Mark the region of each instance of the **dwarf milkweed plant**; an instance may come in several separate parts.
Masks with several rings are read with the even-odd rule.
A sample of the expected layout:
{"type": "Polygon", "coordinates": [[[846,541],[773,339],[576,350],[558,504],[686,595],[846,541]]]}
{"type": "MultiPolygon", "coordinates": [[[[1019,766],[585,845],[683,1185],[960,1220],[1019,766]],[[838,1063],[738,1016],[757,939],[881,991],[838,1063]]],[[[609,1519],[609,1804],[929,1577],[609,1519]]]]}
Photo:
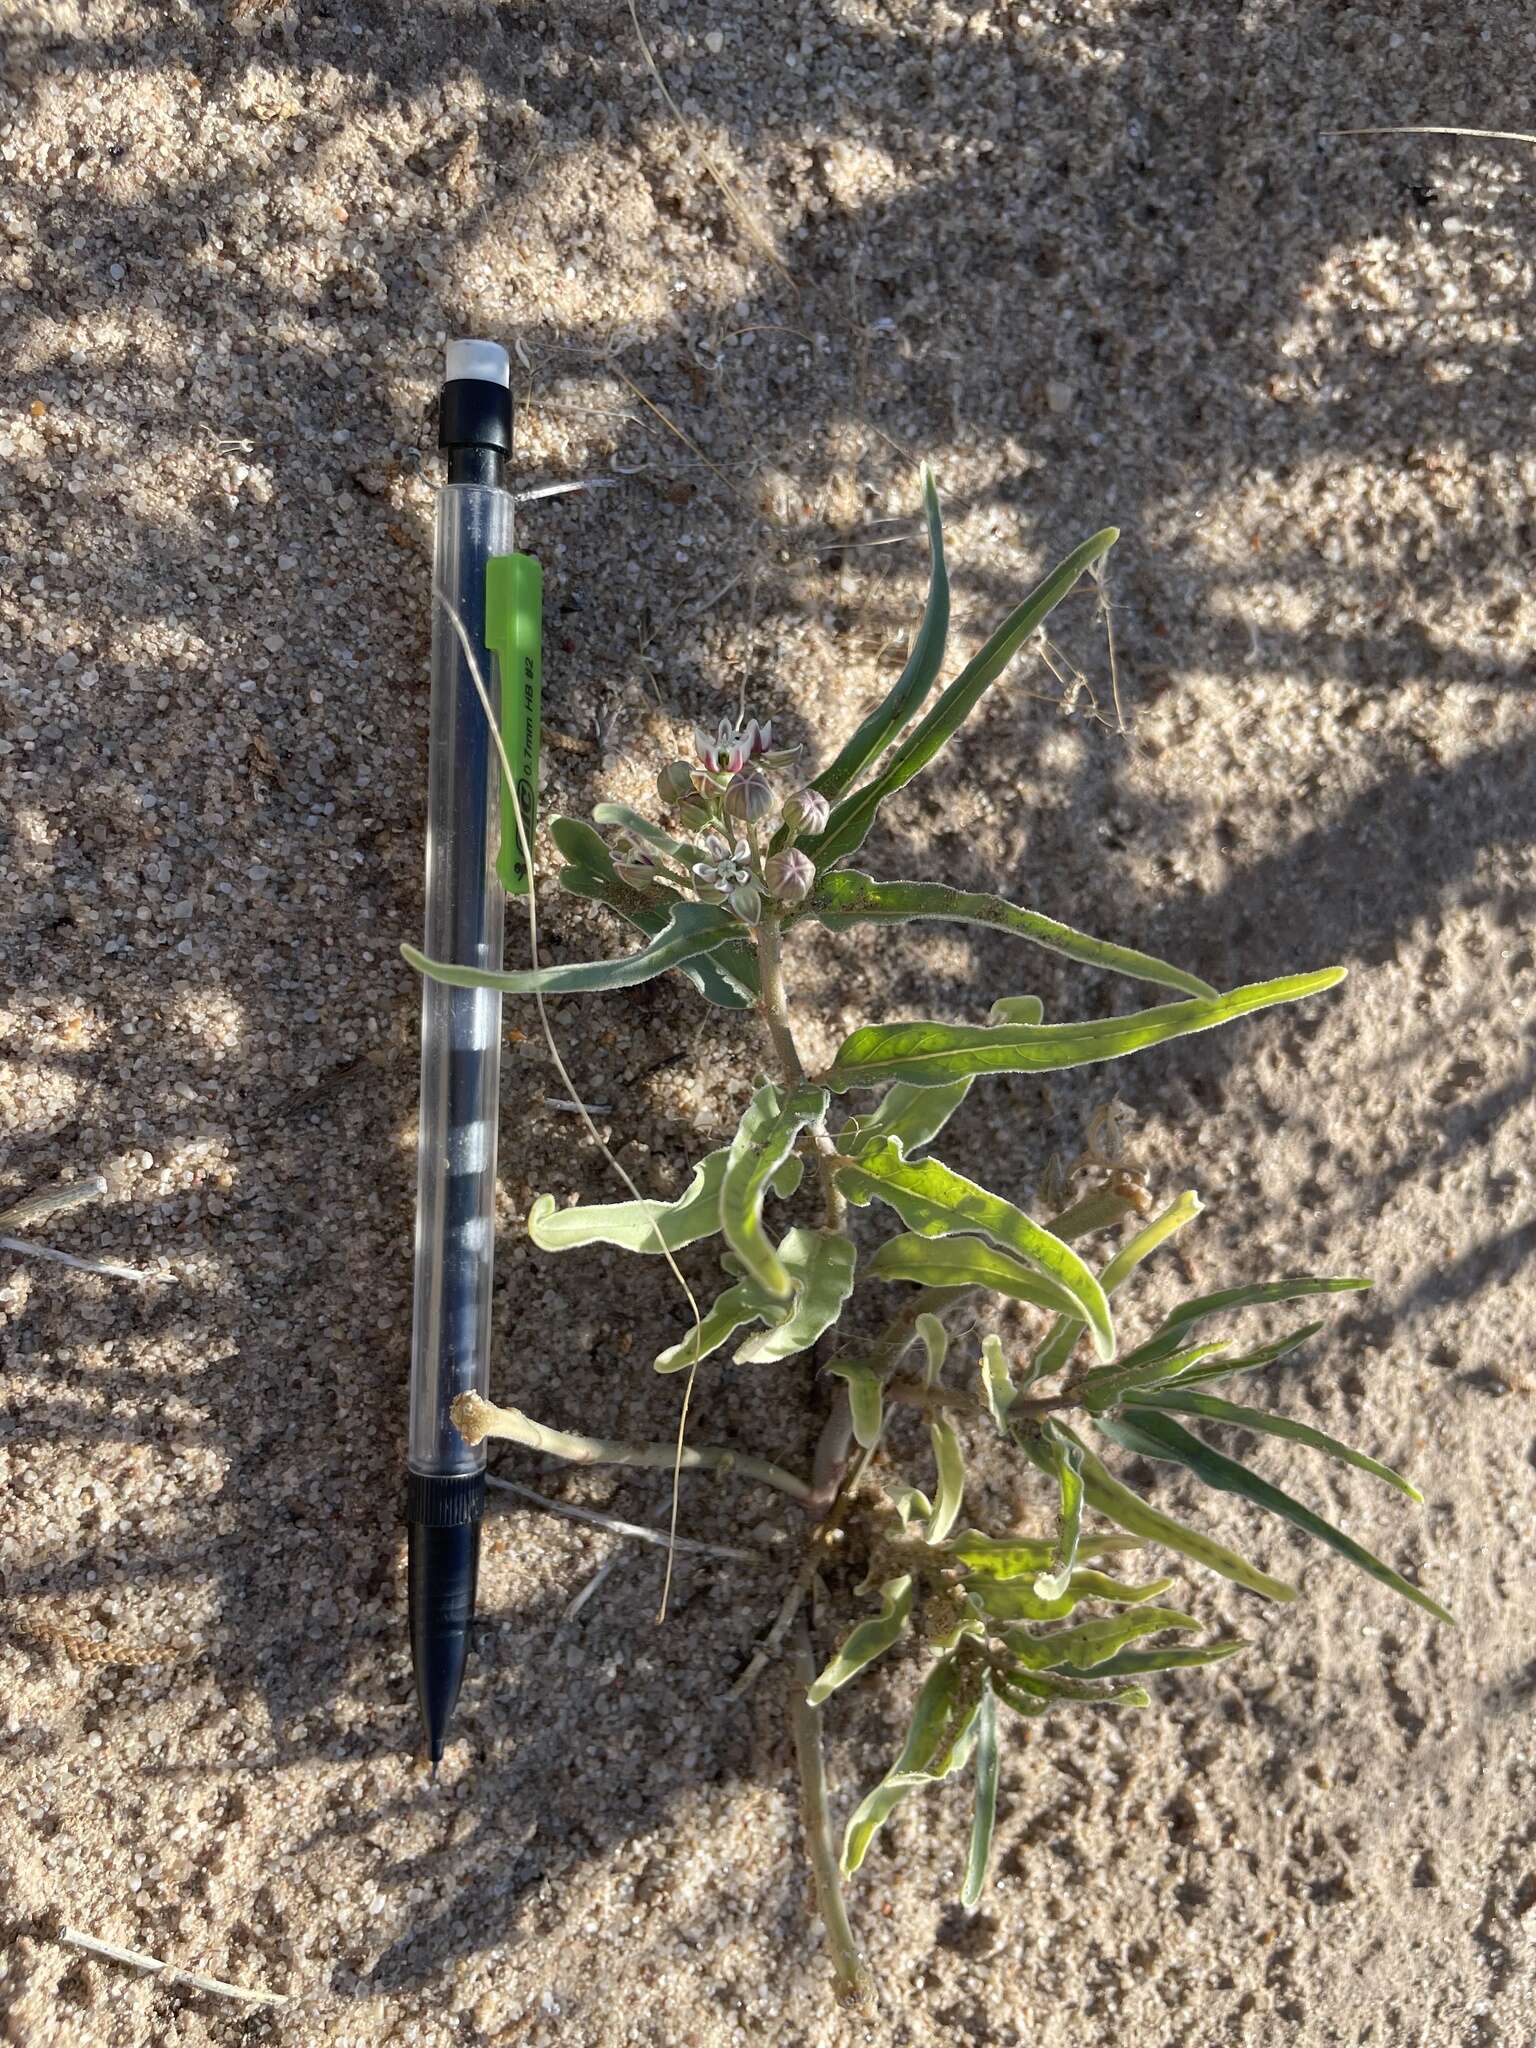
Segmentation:
{"type": "MultiPolygon", "coordinates": [[[[1118,1452],[1168,1464],[1291,1523],[1406,1600],[1447,1621],[1440,1604],[1317,1512],[1207,1439],[1211,1424],[1242,1439],[1278,1437],[1359,1469],[1418,1501],[1406,1479],[1316,1428],[1215,1390],[1289,1358],[1324,1326],[1312,1319],[1256,1346],[1242,1336],[1244,1311],[1322,1301],[1369,1285],[1352,1276],[1288,1276],[1186,1298],[1148,1330],[1125,1311],[1139,1267],[1201,1214],[1192,1190],[1157,1211],[1145,1184],[1117,1168],[1045,1220],[947,1165],[933,1147],[974,1085],[996,1075],[1041,1074],[1103,1062],[1332,989],[1340,967],[1221,989],[1135,948],[1088,936],[1040,911],[933,881],[879,878],[853,866],[882,805],[933,762],[983,695],[1118,537],[1108,528],[1082,543],[1026,598],[926,709],[944,663],[950,601],[938,496],[924,474],[931,578],[922,622],[896,684],[819,775],[801,780],[798,751],[753,721],[705,732],[658,777],[658,817],[612,803],[551,823],[564,888],[605,905],[644,934],[644,946],[618,959],[487,975],[406,955],[425,974],[520,994],[616,991],[677,970],[712,1004],[761,1014],[772,1056],[729,1144],[704,1154],[677,1199],[563,1208],[543,1194],[530,1206],[528,1234],[547,1253],[599,1243],[663,1257],[717,1239],[720,1290],[654,1358],[659,1372],[693,1371],[729,1346],[736,1362],[778,1372],[794,1358],[822,1368],[794,1382],[824,1409],[813,1471],[799,1475],[760,1451],[686,1447],[679,1461],[778,1487],[805,1510],[806,1542],[777,1618],[743,1679],[787,1655],[808,1848],[839,1993],[859,2001],[869,1990],[841,1891],[899,1805],[924,1788],[969,1772],[974,1812],[961,1898],[973,1907],[986,1883],[1007,1727],[1068,1709],[1141,1709],[1158,1673],[1222,1661],[1244,1648],[1171,1601],[1172,1577],[1126,1578],[1127,1554],[1154,1549],[1269,1601],[1294,1601],[1297,1589],[1134,1491],[1112,1468],[1118,1452]],[[807,1073],[796,1045],[784,974],[784,936],[809,923],[832,930],[942,918],[995,928],[1079,962],[1165,990],[1171,999],[1108,1018],[1047,1022],[1034,995],[1006,995],[975,1021],[872,1021],[845,1038],[825,1072],[807,1073]],[[837,1849],[819,1739],[827,1704],[901,1645],[916,1683],[905,1738],[884,1776],[855,1803],[837,1849]],[[966,1519],[966,1450],[990,1433],[1039,1480],[1040,1516],[1031,1530],[973,1528],[966,1519]],[[828,1659],[812,1653],[807,1598],[831,1563],[853,1564],[869,1606],[828,1659]],[[927,1419],[926,1467],[899,1473],[884,1450],[888,1420],[902,1407],[927,1419]],[[833,1340],[860,1290],[870,1285],[900,1305],[868,1341],[833,1340]],[[779,1206],[815,1191],[815,1219],[782,1223],[779,1206]],[[1006,1341],[999,1324],[1034,1323],[1029,1345],[1006,1341]]],[[[500,1435],[569,1459],[671,1465],[673,1448],[571,1436],[469,1395],[454,1410],[466,1438],[500,1435]]]]}

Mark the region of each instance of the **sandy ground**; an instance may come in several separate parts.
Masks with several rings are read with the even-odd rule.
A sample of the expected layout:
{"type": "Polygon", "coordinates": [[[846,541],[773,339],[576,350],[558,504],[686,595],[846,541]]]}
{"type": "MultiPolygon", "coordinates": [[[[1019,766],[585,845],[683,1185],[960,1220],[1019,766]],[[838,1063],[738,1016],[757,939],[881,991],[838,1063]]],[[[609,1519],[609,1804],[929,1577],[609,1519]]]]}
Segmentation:
{"type": "MultiPolygon", "coordinates": [[[[155,1270],[147,1287],[1,1258],[5,2038],[34,2048],[370,2044],[1299,2043],[1525,2048],[1536,2036],[1532,1610],[1532,714],[1532,155],[1517,144],[1315,140],[1322,127],[1408,118],[1526,127],[1536,31],[1520,5],[822,5],[673,0],[642,15],[691,143],[647,73],[625,5],[11,3],[0,118],[3,1178],[0,1197],[100,1170],[110,1198],[52,1221],[53,1243],[155,1270]],[[1009,892],[1228,984],[1341,959],[1353,972],[1338,996],[1102,1071],[976,1093],[945,1151],[1024,1195],[1117,1090],[1156,1185],[1209,1199],[1191,1254],[1202,1284],[1321,1264],[1379,1281],[1273,1395],[1414,1473],[1426,1508],[1271,1445],[1258,1458],[1459,1609],[1452,1635],[1321,1553],[1207,1500],[1194,1511],[1303,1581],[1302,1606],[1268,1610],[1210,1579],[1180,1589],[1255,1642],[1245,1660],[1163,1683],[1156,1711],[1124,1722],[1053,1719],[1007,1753],[996,1883],[977,1915],[955,1908],[963,1812],[948,1794],[904,1810],[853,1896],[885,2002],[867,2027],[832,2017],[799,1854],[781,1691],[718,1703],[778,1600],[774,1568],[684,1563],[672,1622],[655,1630],[658,1555],[511,1501],[487,1533],[483,1642],[437,1791],[414,1763],[399,1515],[408,1319],[417,992],[394,947],[419,929],[433,394],[445,336],[470,329],[517,348],[522,472],[533,481],[623,473],[619,488],[529,510],[549,589],[549,811],[642,794],[677,730],[747,699],[822,757],[898,664],[923,583],[921,544],[903,539],[921,454],[946,488],[962,650],[1049,561],[1110,520],[1128,738],[1027,664],[882,830],[871,864],[1009,892]],[[265,2015],[81,1959],[57,1942],[64,1923],[294,2000],[265,2015]],[[616,1559],[576,1620],[567,1600],[616,1559]]],[[[645,1363],[679,1323],[664,1273],[530,1251],[520,1229],[532,1193],[607,1190],[534,1044],[507,1055],[495,1387],[551,1421],[665,1435],[679,1390],[645,1363]]],[[[567,1058],[632,1172],[660,1190],[732,1120],[757,1041],[672,982],[559,1010],[567,1058]]],[[[925,928],[918,938],[799,945],[791,965],[816,1053],[871,1016],[964,1015],[1027,988],[1062,1018],[1136,997],[1004,940],[925,928]]],[[[696,1433],[804,1459],[799,1377],[721,1367],[700,1379],[696,1433]]],[[[844,1802],[884,1766],[912,1680],[901,1665],[831,1715],[831,1767],[844,1802]]],[[[689,1534],[783,1548],[788,1510],[699,1480],[684,1495],[689,1534]]],[[[545,1473],[550,1492],[653,1525],[666,1514],[662,1476],[545,1473]]],[[[617,949],[621,934],[551,894],[555,955],[617,949]]],[[[982,1502],[1036,1524],[1035,1485],[977,1451],[982,1502]]],[[[1103,644],[1081,599],[1059,633],[1105,700],[1103,644]]]]}

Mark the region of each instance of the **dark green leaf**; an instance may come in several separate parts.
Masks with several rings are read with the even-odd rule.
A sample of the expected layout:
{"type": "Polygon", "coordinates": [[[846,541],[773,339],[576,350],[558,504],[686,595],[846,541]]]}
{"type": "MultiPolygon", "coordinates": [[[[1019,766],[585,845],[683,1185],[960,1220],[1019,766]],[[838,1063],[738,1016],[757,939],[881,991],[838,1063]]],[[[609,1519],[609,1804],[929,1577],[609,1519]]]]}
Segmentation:
{"type": "Polygon", "coordinates": [[[1329,1522],[1237,1462],[1208,1447],[1170,1417],[1142,1409],[1135,1423],[1098,1418],[1099,1430],[1127,1449],[1183,1466],[1212,1488],[1233,1494],[1282,1517],[1338,1552],[1360,1569],[1442,1621],[1455,1623],[1446,1609],[1329,1522]]]}
{"type": "Polygon", "coordinates": [[[1251,1306],[1280,1303],[1317,1294],[1366,1290],[1372,1285],[1369,1279],[1351,1276],[1288,1278],[1230,1289],[1185,1301],[1173,1310],[1160,1325],[1159,1335],[1183,1333],[1212,1314],[1251,1306]]]}
{"type": "Polygon", "coordinates": [[[942,666],[950,613],[950,593],[945,560],[940,505],[932,473],[924,466],[922,480],[930,559],[929,589],[921,625],[902,673],[882,703],[860,725],[829,766],[815,778],[812,787],[831,801],[840,798],[861,773],[903,730],[927,696],[942,666]]]}
{"type": "Polygon", "coordinates": [[[1161,1649],[1139,1650],[1124,1650],[1095,1668],[1100,1678],[1132,1676],[1163,1670],[1207,1665],[1221,1661],[1248,1647],[1242,1640],[1230,1639],[1203,1646],[1173,1646],[1161,1649]]]}
{"type": "Polygon", "coordinates": [[[1148,954],[1085,935],[1040,913],[1013,905],[997,895],[962,891],[934,883],[876,879],[854,870],[823,873],[798,916],[809,916],[838,931],[863,922],[902,922],[919,919],[947,919],[1004,930],[1060,955],[1205,999],[1217,999],[1218,992],[1205,982],[1148,954]]]}
{"type": "Polygon", "coordinates": [[[1178,1386],[1139,1391],[1124,1398],[1126,1407],[1132,1411],[1143,1408],[1188,1414],[1255,1433],[1291,1440],[1318,1450],[1335,1459],[1386,1481],[1420,1505],[1423,1497],[1410,1482],[1390,1468],[1310,1425],[1178,1386]]]}
{"type": "Polygon", "coordinates": [[[932,1159],[914,1163],[903,1160],[898,1144],[889,1140],[861,1155],[857,1165],[837,1168],[835,1178],[849,1200],[862,1207],[875,1198],[894,1208],[908,1228],[928,1238],[978,1231],[1026,1261],[1064,1289],[1091,1330],[1100,1357],[1107,1360],[1114,1356],[1114,1333],[1106,1299],[1098,1281],[1077,1253],[1012,1205],[932,1159]]]}
{"type": "Polygon", "coordinates": [[[974,1026],[916,1022],[861,1027],[844,1042],[826,1079],[834,1092],[902,1080],[919,1085],[939,1085],[982,1074],[1056,1071],[1123,1057],[1142,1048],[1217,1027],[1242,1015],[1325,991],[1344,979],[1345,969],[1335,968],[1314,973],[1283,977],[1232,991],[1218,997],[1164,1005],[1114,1018],[1066,1024],[974,1026]]]}
{"type": "Polygon", "coordinates": [[[1141,1607],[1129,1613],[1082,1622],[1069,1629],[1038,1636],[1025,1629],[1005,1629],[1003,1639],[1022,1670],[1091,1669],[1108,1659],[1130,1641],[1167,1630],[1195,1630],[1201,1625],[1195,1618],[1171,1608],[1141,1607]]]}
{"type": "Polygon", "coordinates": [[[617,960],[559,965],[533,970],[495,972],[431,960],[409,944],[401,945],[402,956],[419,972],[447,986],[489,988],[512,994],[605,992],[634,986],[706,953],[740,931],[740,923],[727,912],[713,906],[677,901],[670,905],[664,929],[641,951],[617,960]]]}
{"type": "Polygon", "coordinates": [[[615,802],[603,802],[595,806],[592,814],[596,825],[621,829],[661,858],[675,863],[686,872],[699,856],[694,847],[677,839],[651,820],[624,804],[615,802]]]}
{"type": "Polygon", "coordinates": [[[940,751],[977,702],[1047,616],[1118,537],[1118,529],[1106,528],[1080,545],[1022,602],[944,692],[913,733],[899,746],[880,774],[870,783],[835,805],[824,834],[801,843],[820,871],[855,852],[867,836],[881,802],[916,776],[940,751]]]}
{"type": "Polygon", "coordinates": [[[1083,1452],[1081,1445],[1054,1427],[1047,1417],[1042,1424],[1042,1438],[1056,1468],[1059,1496],[1058,1526],[1055,1552],[1051,1570],[1036,1581],[1036,1593],[1047,1599],[1058,1597],[1071,1583],[1080,1543],[1084,1497],[1081,1473],[1083,1452]]]}

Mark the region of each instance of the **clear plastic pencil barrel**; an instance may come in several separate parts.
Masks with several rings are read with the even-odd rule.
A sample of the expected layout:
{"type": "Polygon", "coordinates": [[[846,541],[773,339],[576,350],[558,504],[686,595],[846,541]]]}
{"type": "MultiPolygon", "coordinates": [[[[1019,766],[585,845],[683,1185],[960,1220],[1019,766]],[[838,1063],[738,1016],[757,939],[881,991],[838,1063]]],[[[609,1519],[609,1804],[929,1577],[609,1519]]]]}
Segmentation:
{"type": "MultiPolygon", "coordinates": [[[[485,1448],[467,1445],[451,1420],[451,1404],[462,1392],[487,1392],[494,1233],[501,998],[494,990],[455,988],[424,978],[413,1342],[408,1461],[414,1475],[457,1478],[483,1469],[485,1448]]],[[[493,707],[498,701],[496,665],[484,646],[486,559],[513,550],[513,498],[496,485],[450,483],[437,496],[432,634],[424,952],[435,960],[496,970],[503,964],[503,892],[495,871],[499,817],[497,758],[486,714],[474,682],[466,640],[493,707]]]]}

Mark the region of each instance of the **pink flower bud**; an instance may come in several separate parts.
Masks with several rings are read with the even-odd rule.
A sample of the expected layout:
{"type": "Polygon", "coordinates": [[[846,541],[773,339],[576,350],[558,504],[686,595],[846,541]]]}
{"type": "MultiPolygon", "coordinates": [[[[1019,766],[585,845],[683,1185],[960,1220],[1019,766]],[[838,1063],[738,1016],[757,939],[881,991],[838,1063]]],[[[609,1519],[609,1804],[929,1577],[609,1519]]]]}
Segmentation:
{"type": "Polygon", "coordinates": [[[790,849],[768,857],[763,872],[765,885],[776,901],[786,904],[794,904],[804,901],[815,883],[815,868],[809,857],[798,849],[790,849]]]}
{"type": "Polygon", "coordinates": [[[758,822],[767,816],[773,808],[773,795],[769,784],[763,776],[751,771],[735,774],[725,792],[724,807],[727,816],[739,822],[758,822]]]}
{"type": "Polygon", "coordinates": [[[746,923],[754,925],[761,921],[763,913],[763,903],[761,893],[755,884],[748,882],[738,886],[732,890],[728,899],[731,910],[746,923]]]}
{"type": "Polygon", "coordinates": [[[693,795],[693,774],[689,763],[675,759],[664,767],[657,779],[658,794],[663,805],[670,808],[693,795]]]}
{"type": "Polygon", "coordinates": [[[811,788],[805,788],[790,796],[784,805],[784,819],[794,830],[817,835],[825,829],[830,813],[830,804],[823,795],[811,788]]]}

